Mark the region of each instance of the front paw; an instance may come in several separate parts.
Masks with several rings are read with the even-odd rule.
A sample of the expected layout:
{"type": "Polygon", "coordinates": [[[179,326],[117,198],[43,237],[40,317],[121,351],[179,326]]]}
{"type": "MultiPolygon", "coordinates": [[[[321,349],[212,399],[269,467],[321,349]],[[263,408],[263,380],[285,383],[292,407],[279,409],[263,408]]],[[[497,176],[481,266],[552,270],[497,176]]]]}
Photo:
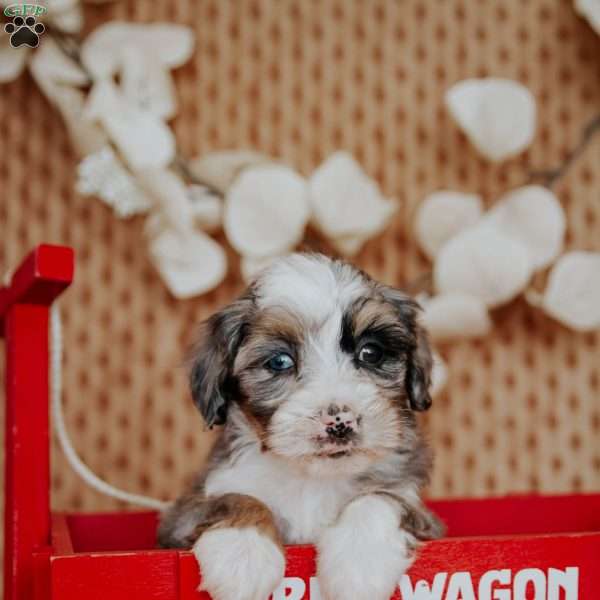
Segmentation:
{"type": "Polygon", "coordinates": [[[324,600],[350,599],[354,600],[389,600],[404,573],[412,562],[414,537],[399,528],[399,518],[396,510],[385,500],[376,496],[365,496],[354,501],[345,509],[337,523],[326,530],[318,545],[318,577],[320,590],[324,600]]]}
{"type": "Polygon", "coordinates": [[[208,592],[213,600],[266,600],[283,578],[285,566],[285,559],[280,547],[273,541],[254,527],[240,528],[219,528],[205,531],[193,546],[193,552],[200,565],[202,581],[200,589],[208,592]]]}

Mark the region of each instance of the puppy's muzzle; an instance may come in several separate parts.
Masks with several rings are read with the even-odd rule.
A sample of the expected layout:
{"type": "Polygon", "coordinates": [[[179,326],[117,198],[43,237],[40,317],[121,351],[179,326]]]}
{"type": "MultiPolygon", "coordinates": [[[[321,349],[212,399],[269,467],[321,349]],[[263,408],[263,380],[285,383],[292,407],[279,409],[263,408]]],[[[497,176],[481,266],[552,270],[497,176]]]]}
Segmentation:
{"type": "Polygon", "coordinates": [[[340,406],[336,404],[330,404],[328,408],[321,412],[320,420],[323,426],[325,434],[330,442],[339,445],[345,444],[351,441],[356,435],[358,431],[360,420],[350,408],[346,406],[340,406]]]}

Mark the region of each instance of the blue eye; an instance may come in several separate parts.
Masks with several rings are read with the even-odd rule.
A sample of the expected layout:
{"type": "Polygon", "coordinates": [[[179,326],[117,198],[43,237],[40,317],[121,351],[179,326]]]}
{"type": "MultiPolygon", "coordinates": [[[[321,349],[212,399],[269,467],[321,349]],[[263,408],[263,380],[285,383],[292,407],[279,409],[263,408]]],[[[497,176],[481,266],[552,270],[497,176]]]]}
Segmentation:
{"type": "Polygon", "coordinates": [[[267,361],[266,366],[273,371],[280,372],[289,370],[295,366],[295,361],[289,354],[285,353],[280,353],[275,355],[267,361]]]}

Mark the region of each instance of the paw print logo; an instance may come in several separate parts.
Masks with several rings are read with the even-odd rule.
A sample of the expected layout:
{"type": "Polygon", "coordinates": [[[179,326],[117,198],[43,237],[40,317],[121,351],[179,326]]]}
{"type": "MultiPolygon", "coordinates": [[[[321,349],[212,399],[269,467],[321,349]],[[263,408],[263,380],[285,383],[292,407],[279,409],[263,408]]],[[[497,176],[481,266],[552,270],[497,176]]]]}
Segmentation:
{"type": "Polygon", "coordinates": [[[24,45],[35,49],[39,43],[39,37],[45,30],[45,26],[41,23],[37,23],[35,17],[31,16],[24,18],[20,16],[16,16],[11,23],[5,24],[4,29],[6,33],[10,34],[10,43],[13,48],[17,48],[24,45]]]}

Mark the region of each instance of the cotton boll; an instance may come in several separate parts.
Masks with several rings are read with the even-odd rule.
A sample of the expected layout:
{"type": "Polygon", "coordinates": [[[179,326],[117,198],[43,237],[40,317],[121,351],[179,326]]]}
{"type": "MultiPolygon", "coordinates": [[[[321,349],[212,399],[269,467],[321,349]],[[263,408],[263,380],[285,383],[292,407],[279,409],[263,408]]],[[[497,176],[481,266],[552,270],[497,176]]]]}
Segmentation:
{"type": "Polygon", "coordinates": [[[459,292],[479,298],[487,307],[495,307],[510,301],[524,289],[532,273],[532,265],[529,252],[523,244],[490,226],[476,225],[475,227],[465,230],[447,242],[438,253],[434,267],[434,282],[436,290],[440,293],[459,292]]]}
{"type": "Polygon", "coordinates": [[[126,99],[116,85],[109,79],[96,81],[92,87],[84,113],[86,118],[100,123],[127,163],[134,170],[157,168],[163,168],[170,164],[175,156],[175,141],[173,133],[156,115],[133,104],[126,99]]]}
{"type": "Polygon", "coordinates": [[[18,51],[9,44],[10,36],[4,35],[0,37],[0,83],[5,83],[16,79],[24,70],[27,64],[27,61],[30,56],[30,49],[25,46],[20,47],[18,51]]]}
{"type": "Polygon", "coordinates": [[[423,303],[424,309],[421,320],[433,340],[437,342],[443,342],[456,339],[480,337],[486,335],[490,330],[492,325],[485,303],[477,297],[457,292],[449,292],[432,297],[423,303]]]}
{"type": "Polygon", "coordinates": [[[600,253],[577,251],[564,254],[556,263],[550,273],[547,287],[541,298],[541,308],[556,319],[571,328],[580,331],[588,331],[600,328],[600,253]]]}
{"type": "Polygon", "coordinates": [[[127,218],[134,215],[148,212],[153,204],[152,197],[148,195],[139,183],[124,166],[119,158],[110,147],[105,147],[98,152],[86,156],[77,167],[77,177],[76,188],[78,192],[84,195],[92,195],[96,196],[110,206],[119,218],[127,218]]]}
{"type": "Polygon", "coordinates": [[[518,154],[530,145],[535,132],[536,110],[535,100],[529,90],[521,84],[512,80],[496,78],[468,79],[457,83],[446,92],[445,100],[448,110],[469,139],[481,154],[492,161],[497,162],[518,154]]]}
{"type": "Polygon", "coordinates": [[[433,353],[433,366],[431,376],[431,385],[430,392],[433,397],[437,396],[446,386],[448,378],[448,369],[446,363],[438,353],[434,351],[433,353]]]}
{"type": "Polygon", "coordinates": [[[224,229],[228,239],[232,245],[240,254],[255,258],[262,258],[286,252],[299,243],[303,236],[304,230],[310,214],[309,209],[306,180],[288,167],[273,164],[248,168],[242,172],[228,190],[225,198],[224,229]]]}
{"type": "Polygon", "coordinates": [[[128,106],[150,114],[161,120],[169,119],[177,113],[176,98],[170,70],[180,66],[192,56],[194,45],[193,31],[188,27],[165,23],[141,24],[112,21],[96,28],[84,41],[81,50],[81,59],[87,71],[92,74],[95,80],[108,79],[118,76],[120,80],[119,89],[128,106]]]}
{"type": "Polygon", "coordinates": [[[312,175],[309,180],[309,190],[315,226],[327,237],[332,240],[343,240],[340,244],[341,250],[349,254],[355,253],[365,241],[383,230],[397,209],[396,203],[383,197],[377,185],[363,170],[350,154],[343,152],[336,152],[327,159],[312,175]],[[349,239],[360,240],[360,244],[348,242],[349,239]]]}
{"type": "Polygon", "coordinates": [[[200,232],[189,233],[183,236],[176,230],[170,227],[156,228],[151,225],[146,229],[149,237],[149,252],[152,261],[170,291],[176,298],[185,299],[207,292],[219,285],[226,275],[227,265],[225,253],[219,244],[211,238],[200,232]]]}
{"type": "Polygon", "coordinates": [[[597,0],[575,0],[574,5],[577,12],[585,18],[596,32],[596,33],[600,35],[600,2],[597,0]]]}
{"type": "Polygon", "coordinates": [[[566,228],[566,219],[563,208],[554,194],[546,188],[538,185],[528,185],[514,190],[502,197],[498,202],[484,217],[485,222],[525,245],[529,251],[534,270],[543,269],[553,262],[562,251],[564,235],[566,228]]]}
{"type": "Polygon", "coordinates": [[[441,247],[450,239],[462,230],[475,224],[480,218],[482,214],[482,205],[481,198],[476,195],[444,190],[432,193],[425,198],[418,208],[415,220],[415,232],[418,243],[428,257],[433,260],[441,247]]]}
{"type": "Polygon", "coordinates": [[[207,188],[201,185],[189,185],[187,188],[187,195],[190,201],[192,217],[195,225],[204,231],[211,233],[217,230],[222,225],[223,209],[223,203],[220,197],[214,194],[207,188]]]}

